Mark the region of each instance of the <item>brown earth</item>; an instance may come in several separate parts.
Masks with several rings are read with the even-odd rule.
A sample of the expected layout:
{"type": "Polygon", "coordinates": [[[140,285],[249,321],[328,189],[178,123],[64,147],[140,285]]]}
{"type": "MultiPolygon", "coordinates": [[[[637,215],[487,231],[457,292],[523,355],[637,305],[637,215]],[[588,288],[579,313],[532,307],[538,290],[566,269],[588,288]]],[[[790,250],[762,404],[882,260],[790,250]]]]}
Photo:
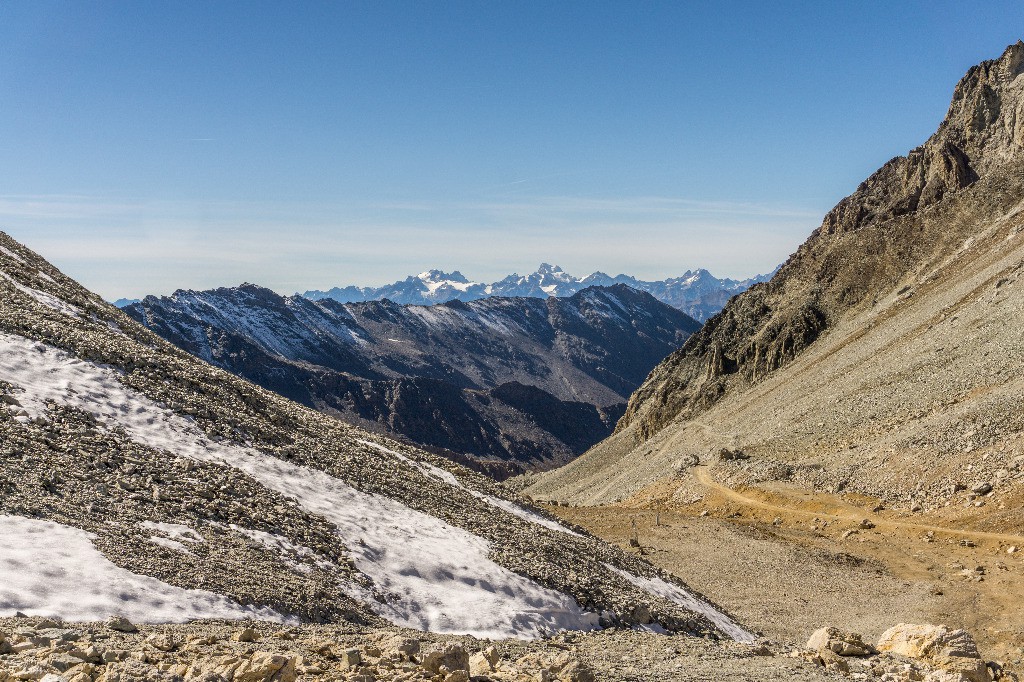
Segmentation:
{"type": "MultiPolygon", "coordinates": [[[[864,634],[866,641],[875,641],[885,629],[902,622],[943,624],[972,631],[985,658],[1002,662],[1010,671],[1021,671],[1024,653],[1024,532],[1012,523],[999,522],[998,514],[979,515],[976,508],[953,507],[926,514],[880,509],[880,500],[861,495],[815,493],[790,484],[774,482],[730,487],[719,482],[726,467],[696,467],[678,478],[661,481],[618,503],[587,507],[551,506],[551,511],[628,550],[631,538],[639,539],[640,551],[653,563],[675,574],[725,608],[747,626],[775,640],[802,645],[814,630],[828,624],[864,634]]],[[[1019,509],[1023,500],[1018,494],[1002,503],[1019,509]]]]}

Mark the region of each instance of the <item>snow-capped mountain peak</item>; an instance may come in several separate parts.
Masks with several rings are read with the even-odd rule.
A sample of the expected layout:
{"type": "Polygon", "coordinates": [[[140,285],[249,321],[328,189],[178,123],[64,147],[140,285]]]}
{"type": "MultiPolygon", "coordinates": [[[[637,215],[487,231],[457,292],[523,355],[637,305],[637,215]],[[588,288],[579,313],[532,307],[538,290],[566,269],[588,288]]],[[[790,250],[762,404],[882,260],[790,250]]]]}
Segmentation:
{"type": "Polygon", "coordinates": [[[472,284],[460,271],[455,271],[448,273],[438,269],[431,269],[417,275],[417,278],[425,282],[431,282],[442,283],[446,282],[462,284],[472,284]]]}
{"type": "Polygon", "coordinates": [[[588,286],[610,286],[621,284],[643,291],[703,322],[719,311],[730,297],[741,292],[753,284],[770,279],[771,275],[761,275],[745,280],[719,279],[703,268],[685,271],[681,276],[659,281],[644,281],[622,273],[613,277],[600,270],[582,278],[571,275],[557,265],[542,262],[535,272],[524,275],[514,273],[489,284],[469,280],[459,271],[447,272],[437,269],[430,269],[393,284],[377,287],[354,287],[334,288],[327,291],[311,290],[301,295],[313,300],[328,298],[344,303],[386,299],[403,304],[430,305],[454,300],[469,301],[492,296],[545,298],[571,296],[588,286]]]}

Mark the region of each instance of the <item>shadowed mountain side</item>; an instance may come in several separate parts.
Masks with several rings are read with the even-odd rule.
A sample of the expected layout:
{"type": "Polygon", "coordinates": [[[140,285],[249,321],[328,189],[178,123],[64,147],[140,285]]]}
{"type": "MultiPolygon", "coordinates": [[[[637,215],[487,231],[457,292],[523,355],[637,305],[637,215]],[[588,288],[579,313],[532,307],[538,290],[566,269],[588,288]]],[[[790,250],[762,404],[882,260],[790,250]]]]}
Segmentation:
{"type": "Polygon", "coordinates": [[[470,302],[453,301],[435,306],[403,306],[386,301],[348,304],[282,296],[253,285],[202,292],[179,292],[168,298],[149,297],[124,311],[168,340],[195,355],[294,400],[354,423],[403,436],[413,441],[486,460],[506,462],[508,472],[561,465],[609,434],[624,408],[625,399],[660,359],[679,346],[700,324],[649,295],[622,286],[586,289],[568,298],[492,298],[470,302]]]}

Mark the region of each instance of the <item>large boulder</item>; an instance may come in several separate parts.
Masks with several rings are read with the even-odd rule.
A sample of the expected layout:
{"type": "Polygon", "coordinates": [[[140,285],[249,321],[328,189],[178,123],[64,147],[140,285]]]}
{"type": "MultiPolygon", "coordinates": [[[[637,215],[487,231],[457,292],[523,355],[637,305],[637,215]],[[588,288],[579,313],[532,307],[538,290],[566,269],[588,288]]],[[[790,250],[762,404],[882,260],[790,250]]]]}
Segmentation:
{"type": "Polygon", "coordinates": [[[929,682],[991,682],[992,678],[988,668],[981,657],[973,637],[965,630],[932,625],[898,624],[882,634],[877,647],[879,651],[892,653],[921,661],[936,669],[928,678],[929,682]]]}
{"type": "Polygon", "coordinates": [[[421,666],[436,675],[442,673],[446,674],[457,671],[464,671],[469,672],[470,666],[470,656],[461,645],[452,643],[436,646],[423,654],[421,666]]]}

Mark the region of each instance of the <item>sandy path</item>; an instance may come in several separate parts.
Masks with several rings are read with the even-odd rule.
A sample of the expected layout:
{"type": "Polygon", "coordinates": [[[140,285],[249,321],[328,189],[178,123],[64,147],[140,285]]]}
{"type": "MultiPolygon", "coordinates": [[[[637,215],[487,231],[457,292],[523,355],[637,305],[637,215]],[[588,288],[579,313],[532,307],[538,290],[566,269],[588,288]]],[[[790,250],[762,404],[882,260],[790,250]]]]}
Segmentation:
{"type": "MultiPolygon", "coordinates": [[[[853,505],[848,505],[849,513],[838,514],[804,509],[797,504],[791,505],[776,504],[759,499],[719,483],[713,480],[708,467],[699,466],[691,469],[691,474],[703,485],[732,501],[744,505],[774,511],[833,520],[859,522],[865,519],[873,523],[878,528],[889,528],[899,530],[911,530],[956,536],[967,539],[1014,543],[1024,547],[1024,536],[989,532],[975,531],[918,523],[893,520],[863,510],[853,505]]],[[[773,493],[783,496],[787,493],[777,488],[773,493]]]]}

